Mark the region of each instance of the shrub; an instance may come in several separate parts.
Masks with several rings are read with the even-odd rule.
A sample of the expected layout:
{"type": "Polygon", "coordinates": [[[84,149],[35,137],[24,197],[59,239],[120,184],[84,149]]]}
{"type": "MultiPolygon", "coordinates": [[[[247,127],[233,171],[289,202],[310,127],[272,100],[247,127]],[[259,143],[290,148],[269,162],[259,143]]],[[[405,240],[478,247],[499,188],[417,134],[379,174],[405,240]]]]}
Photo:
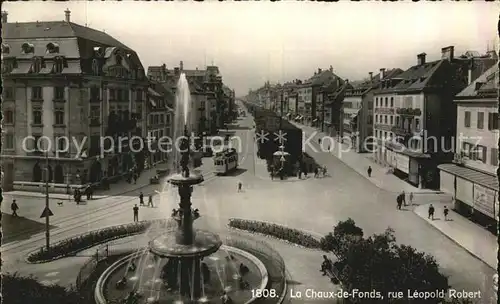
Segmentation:
{"type": "Polygon", "coordinates": [[[319,249],[320,245],[319,241],[311,235],[297,229],[290,228],[276,224],[257,221],[248,220],[240,219],[229,219],[229,227],[247,231],[254,233],[259,233],[270,236],[287,241],[291,243],[299,245],[308,248],[319,249]]]}
{"type": "Polygon", "coordinates": [[[61,286],[55,285],[47,286],[40,284],[33,276],[25,277],[20,276],[16,273],[12,274],[7,273],[2,275],[2,299],[4,303],[17,304],[33,303],[62,304],[88,303],[89,299],[84,295],[73,289],[67,289],[61,286]]]}
{"type": "Polygon", "coordinates": [[[333,233],[330,233],[321,239],[321,249],[325,251],[331,251],[338,255],[341,255],[343,250],[347,247],[349,243],[363,236],[363,231],[360,227],[356,226],[354,221],[350,218],[345,221],[340,221],[334,228],[333,233]]]}
{"type": "Polygon", "coordinates": [[[52,245],[49,251],[48,251],[43,247],[37,251],[28,255],[27,261],[33,263],[38,263],[50,261],[68,256],[80,251],[87,249],[99,244],[115,239],[133,235],[145,232],[153,222],[151,221],[145,221],[136,223],[109,227],[93,231],[77,236],[63,240],[52,245]]]}

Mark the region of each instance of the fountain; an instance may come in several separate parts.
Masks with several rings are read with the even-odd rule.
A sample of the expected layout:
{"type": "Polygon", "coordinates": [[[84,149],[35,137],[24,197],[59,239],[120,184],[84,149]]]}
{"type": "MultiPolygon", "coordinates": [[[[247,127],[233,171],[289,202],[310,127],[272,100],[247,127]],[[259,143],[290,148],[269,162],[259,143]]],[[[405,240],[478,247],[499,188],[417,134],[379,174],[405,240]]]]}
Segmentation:
{"type": "Polygon", "coordinates": [[[109,304],[116,300],[125,303],[196,303],[204,302],[217,303],[250,303],[256,299],[252,290],[265,289],[268,284],[268,274],[265,266],[258,258],[246,251],[223,244],[220,237],[215,233],[195,228],[194,223],[201,215],[200,211],[192,207],[191,198],[194,186],[203,182],[203,176],[191,169],[189,130],[190,98],[189,87],[184,74],[181,73],[176,94],[176,113],[174,131],[177,140],[172,159],[177,172],[167,177],[167,190],[172,196],[176,187],[180,202],[170,215],[175,222],[174,228],[166,231],[162,225],[160,233],[152,237],[150,233],[146,233],[148,244],[110,266],[101,276],[96,284],[95,299],[97,304],[109,304]]]}

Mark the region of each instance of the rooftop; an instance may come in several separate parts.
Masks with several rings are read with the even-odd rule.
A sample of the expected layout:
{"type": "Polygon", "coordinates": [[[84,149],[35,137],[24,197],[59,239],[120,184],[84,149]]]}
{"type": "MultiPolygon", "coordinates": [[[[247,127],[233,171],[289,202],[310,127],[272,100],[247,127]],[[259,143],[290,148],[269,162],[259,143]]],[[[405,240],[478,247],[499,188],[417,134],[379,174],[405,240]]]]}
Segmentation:
{"type": "Polygon", "coordinates": [[[492,66],[486,71],[482,74],[462,91],[456,95],[456,99],[461,100],[459,99],[473,98],[473,99],[485,97],[496,97],[498,90],[498,79],[499,69],[496,64],[492,66]]]}

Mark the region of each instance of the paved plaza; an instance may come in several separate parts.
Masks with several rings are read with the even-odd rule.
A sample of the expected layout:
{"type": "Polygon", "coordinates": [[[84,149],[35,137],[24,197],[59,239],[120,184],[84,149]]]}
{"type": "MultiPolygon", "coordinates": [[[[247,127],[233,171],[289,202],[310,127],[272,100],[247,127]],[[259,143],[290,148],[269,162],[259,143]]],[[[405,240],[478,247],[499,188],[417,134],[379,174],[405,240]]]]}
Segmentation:
{"type": "MultiPolygon", "coordinates": [[[[201,169],[207,180],[195,189],[192,199],[194,205],[203,214],[198,223],[220,232],[225,229],[229,218],[242,218],[273,222],[323,235],[331,231],[337,222],[351,218],[363,229],[366,235],[383,232],[387,227],[393,228],[398,242],[409,245],[434,256],[453,287],[469,290],[480,290],[487,293],[491,291],[491,278],[495,272],[492,258],[496,246],[488,232],[480,229],[464,230],[466,223],[461,220],[431,223],[421,218],[423,208],[430,203],[436,204],[439,213],[442,205],[449,203],[450,198],[443,194],[408,188],[405,183],[392,176],[384,177],[384,183],[375,182],[378,173],[383,171],[371,164],[376,170],[373,177],[368,180],[361,168],[370,162],[355,162],[359,165],[356,169],[350,166],[359,155],[349,155],[339,159],[335,153],[316,153],[306,150],[319,164],[328,167],[329,177],[304,179],[292,178],[285,181],[270,180],[263,162],[256,157],[251,116],[238,121],[239,126],[234,133],[243,139],[243,151],[240,156],[240,171],[238,175],[215,177],[211,168],[211,158],[205,158],[201,169]],[[410,206],[401,211],[396,210],[396,194],[401,189],[415,192],[414,206],[410,206]],[[474,242],[459,239],[455,235],[467,233],[474,242]],[[237,192],[237,182],[243,183],[243,192],[237,192]]],[[[52,218],[52,242],[99,228],[132,222],[132,206],[138,202],[138,192],[154,193],[155,208],[140,207],[139,219],[159,219],[169,217],[171,211],[177,204],[172,194],[154,192],[161,186],[153,185],[78,205],[66,200],[62,206],[50,206],[55,214],[52,218]]],[[[27,265],[24,260],[27,253],[44,245],[45,241],[42,228],[21,228],[16,232],[8,232],[14,237],[1,248],[5,271],[18,271],[23,274],[33,274],[43,281],[65,284],[73,284],[79,268],[88,257],[85,253],[46,264],[27,265]]],[[[267,238],[284,258],[290,276],[289,280],[304,288],[312,284],[318,289],[328,289],[335,288],[318,271],[322,253],[298,248],[267,238]]],[[[39,217],[44,204],[44,198],[6,194],[5,201],[9,202],[15,196],[20,206],[20,214],[23,220],[44,223],[39,217]]],[[[312,131],[304,126],[305,133],[312,131]]],[[[122,185],[129,188],[135,185],[122,185]]]]}

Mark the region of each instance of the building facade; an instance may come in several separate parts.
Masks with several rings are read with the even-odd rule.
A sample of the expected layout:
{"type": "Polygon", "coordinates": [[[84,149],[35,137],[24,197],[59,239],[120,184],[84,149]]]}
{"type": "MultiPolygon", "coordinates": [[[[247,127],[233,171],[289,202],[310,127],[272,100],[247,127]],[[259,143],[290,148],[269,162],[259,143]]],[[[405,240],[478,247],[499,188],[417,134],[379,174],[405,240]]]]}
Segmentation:
{"type": "Polygon", "coordinates": [[[134,135],[142,137],[146,136],[146,119],[144,110],[148,83],[143,67],[135,51],[105,33],[73,23],[68,9],[64,21],[47,22],[7,23],[6,14],[2,26],[2,74],[4,90],[3,106],[5,115],[12,118],[5,126],[5,137],[8,145],[3,149],[2,160],[4,168],[4,189],[38,190],[46,176],[51,184],[52,191],[66,192],[73,188],[89,183],[98,183],[104,176],[112,180],[126,173],[140,161],[142,153],[132,153],[126,139],[119,142],[119,138],[129,138],[134,135]],[[57,147],[65,151],[58,154],[57,147]]]}
{"type": "Polygon", "coordinates": [[[381,163],[393,168],[394,174],[414,185],[424,188],[439,188],[439,179],[437,165],[453,158],[451,151],[453,138],[456,132],[456,107],[453,102],[453,97],[468,84],[468,76],[476,74],[476,69],[484,69],[486,64],[491,66],[495,61],[489,59],[481,59],[473,67],[473,72],[468,71],[472,60],[462,56],[454,57],[454,46],[442,48],[441,59],[431,62],[426,62],[426,53],[417,55],[417,65],[413,66],[401,74],[381,82],[380,88],[374,92],[375,104],[375,117],[374,134],[377,139],[377,149],[374,157],[381,163]]]}
{"type": "Polygon", "coordinates": [[[497,177],[498,163],[499,118],[498,113],[498,67],[494,66],[489,69],[455,97],[455,102],[457,106],[457,118],[455,148],[455,157],[453,163],[439,164],[440,174],[440,189],[455,196],[455,208],[486,223],[495,227],[499,211],[498,198],[498,181],[497,177]]]}

